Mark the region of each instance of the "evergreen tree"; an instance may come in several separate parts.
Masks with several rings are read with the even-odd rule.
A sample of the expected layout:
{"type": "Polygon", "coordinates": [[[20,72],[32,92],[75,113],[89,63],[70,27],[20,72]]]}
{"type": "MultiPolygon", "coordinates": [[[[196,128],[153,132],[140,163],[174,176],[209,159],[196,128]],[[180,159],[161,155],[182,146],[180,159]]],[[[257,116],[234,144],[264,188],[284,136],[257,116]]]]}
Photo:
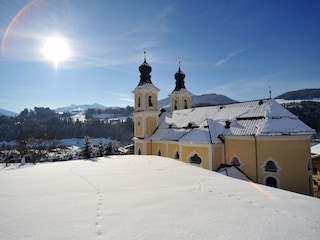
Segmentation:
{"type": "Polygon", "coordinates": [[[112,155],[113,153],[113,145],[111,141],[109,141],[108,146],[107,144],[105,154],[108,155],[112,155]]]}
{"type": "Polygon", "coordinates": [[[95,156],[99,157],[102,157],[104,154],[104,147],[102,138],[99,139],[98,148],[97,155],[95,156]]]}
{"type": "Polygon", "coordinates": [[[89,136],[85,136],[85,141],[84,146],[82,151],[82,155],[85,159],[89,159],[92,155],[92,149],[91,140],[89,136]]]}

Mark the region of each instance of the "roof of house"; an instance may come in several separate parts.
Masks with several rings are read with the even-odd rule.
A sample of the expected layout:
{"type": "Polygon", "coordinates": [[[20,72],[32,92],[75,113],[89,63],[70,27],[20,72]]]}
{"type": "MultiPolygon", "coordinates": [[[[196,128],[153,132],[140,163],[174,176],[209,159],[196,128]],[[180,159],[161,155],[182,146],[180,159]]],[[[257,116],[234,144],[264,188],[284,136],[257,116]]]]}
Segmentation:
{"type": "Polygon", "coordinates": [[[183,142],[190,142],[213,143],[221,142],[219,135],[230,136],[247,136],[254,135],[258,136],[287,135],[311,135],[316,132],[305,124],[294,115],[272,99],[268,100],[260,100],[224,105],[194,108],[161,113],[159,120],[159,125],[157,129],[150,139],[155,140],[169,140],[183,142]]]}
{"type": "Polygon", "coordinates": [[[317,144],[311,147],[311,153],[315,155],[320,155],[320,143],[317,144]]]}

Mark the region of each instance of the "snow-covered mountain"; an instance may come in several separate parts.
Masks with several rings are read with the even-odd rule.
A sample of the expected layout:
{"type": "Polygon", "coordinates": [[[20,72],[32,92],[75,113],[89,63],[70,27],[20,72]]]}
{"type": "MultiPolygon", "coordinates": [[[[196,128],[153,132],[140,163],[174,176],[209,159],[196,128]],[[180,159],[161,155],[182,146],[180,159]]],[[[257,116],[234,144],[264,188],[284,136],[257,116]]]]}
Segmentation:
{"type": "MultiPolygon", "coordinates": [[[[191,99],[192,105],[192,107],[205,106],[209,106],[223,104],[228,104],[238,102],[234,100],[229,98],[224,95],[212,93],[211,94],[193,95],[191,99]]],[[[168,98],[166,98],[158,101],[159,108],[170,108],[170,99],[168,98]]]]}
{"type": "Polygon", "coordinates": [[[95,104],[87,104],[75,105],[73,104],[68,106],[56,108],[55,111],[58,112],[68,112],[76,109],[80,109],[84,111],[90,108],[99,109],[106,109],[107,107],[103,105],[98,103],[93,103],[95,104]]]}
{"type": "MultiPolygon", "coordinates": [[[[238,102],[224,95],[220,94],[210,93],[212,94],[208,94],[196,95],[192,96],[192,107],[205,106],[209,106],[223,104],[228,104],[238,102]]],[[[304,100],[319,101],[320,99],[320,89],[300,89],[302,90],[293,91],[284,93],[275,98],[277,99],[296,100],[302,99],[304,100]]],[[[74,104],[67,106],[56,108],[55,111],[60,112],[66,112],[77,109],[80,109],[84,111],[90,108],[98,109],[102,109],[111,108],[98,103],[92,104],[86,104],[76,105],[74,104]]],[[[170,109],[170,98],[166,98],[158,101],[159,105],[158,103],[159,108],[163,108],[170,109]]],[[[18,114],[8,110],[0,109],[0,115],[14,116],[18,114]]]]}
{"type": "Polygon", "coordinates": [[[19,115],[17,113],[10,111],[0,108],[0,117],[1,115],[8,116],[14,116],[19,115]]]}
{"type": "Polygon", "coordinates": [[[308,100],[310,101],[315,100],[319,100],[320,98],[320,89],[318,88],[314,89],[302,89],[293,91],[289,91],[282,94],[276,97],[276,99],[295,100],[308,100]]]}

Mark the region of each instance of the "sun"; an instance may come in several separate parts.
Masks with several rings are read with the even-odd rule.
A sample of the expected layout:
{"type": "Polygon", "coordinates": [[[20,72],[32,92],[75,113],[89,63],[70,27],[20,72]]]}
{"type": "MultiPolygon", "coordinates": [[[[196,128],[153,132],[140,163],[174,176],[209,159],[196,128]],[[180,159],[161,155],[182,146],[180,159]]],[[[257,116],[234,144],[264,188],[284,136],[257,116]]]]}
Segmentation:
{"type": "Polygon", "coordinates": [[[59,62],[66,60],[70,57],[70,50],[65,40],[61,38],[57,37],[51,37],[47,39],[43,48],[43,53],[45,57],[54,62],[56,68],[58,66],[59,62]]]}

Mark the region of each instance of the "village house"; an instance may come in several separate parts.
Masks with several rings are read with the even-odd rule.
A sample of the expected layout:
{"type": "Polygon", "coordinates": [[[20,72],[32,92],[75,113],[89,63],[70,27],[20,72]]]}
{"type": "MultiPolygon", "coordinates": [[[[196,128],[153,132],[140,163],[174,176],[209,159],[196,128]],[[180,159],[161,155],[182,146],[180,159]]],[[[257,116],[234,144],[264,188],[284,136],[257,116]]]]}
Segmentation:
{"type": "Polygon", "coordinates": [[[306,125],[294,115],[272,99],[267,99],[214,106],[192,108],[191,99],[192,95],[185,86],[185,75],[179,67],[175,76],[175,87],[169,95],[170,99],[170,112],[158,108],[158,92],[161,90],[152,83],[150,74],[152,70],[144,55],[144,62],[138,67],[141,74],[139,83],[133,91],[134,97],[134,142],[135,154],[154,155],[168,157],[210,170],[217,171],[230,176],[250,180],[257,183],[288,190],[308,195],[313,195],[312,168],[310,150],[310,137],[316,132],[306,125]]]}

